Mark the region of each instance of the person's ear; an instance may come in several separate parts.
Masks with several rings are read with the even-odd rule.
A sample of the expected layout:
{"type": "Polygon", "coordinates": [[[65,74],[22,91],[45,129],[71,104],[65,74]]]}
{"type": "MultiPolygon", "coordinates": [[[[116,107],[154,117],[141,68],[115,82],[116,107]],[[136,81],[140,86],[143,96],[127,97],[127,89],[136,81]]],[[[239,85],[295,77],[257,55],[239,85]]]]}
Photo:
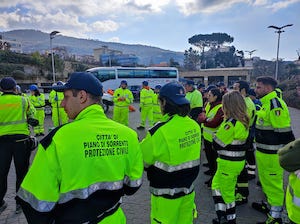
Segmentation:
{"type": "Polygon", "coordinates": [[[87,101],[88,95],[86,91],[82,90],[80,92],[79,90],[78,96],[79,94],[79,99],[81,104],[85,103],[87,101]]]}

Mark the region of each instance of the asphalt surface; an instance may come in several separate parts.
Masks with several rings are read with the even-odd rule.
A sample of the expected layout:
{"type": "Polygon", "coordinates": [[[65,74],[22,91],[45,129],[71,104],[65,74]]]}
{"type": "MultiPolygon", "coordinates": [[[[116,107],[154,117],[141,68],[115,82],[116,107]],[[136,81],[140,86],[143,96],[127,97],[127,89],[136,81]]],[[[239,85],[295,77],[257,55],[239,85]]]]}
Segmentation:
{"type": "MultiPolygon", "coordinates": [[[[150,195],[148,189],[148,183],[145,174],[143,178],[144,180],[143,185],[135,195],[128,197],[124,197],[122,207],[126,215],[128,224],[143,224],[150,223],[150,195]]],[[[195,187],[196,195],[196,202],[198,214],[198,218],[194,220],[194,224],[209,224],[215,216],[214,206],[211,194],[211,190],[203,183],[210,177],[203,174],[206,169],[201,164],[200,172],[196,181],[195,187]]],[[[244,224],[251,224],[265,220],[265,216],[256,211],[251,208],[251,203],[255,201],[260,201],[265,198],[260,187],[256,186],[256,180],[252,180],[249,182],[250,188],[250,195],[248,199],[248,204],[237,207],[237,223],[244,224]]],[[[0,216],[0,224],[26,224],[27,222],[23,213],[19,214],[15,214],[15,172],[13,163],[12,162],[8,178],[8,190],[4,199],[8,203],[8,207],[0,216]]],[[[290,111],[292,123],[292,127],[296,138],[300,138],[300,110],[290,108],[290,111]]],[[[139,126],[140,115],[137,109],[136,111],[130,113],[130,127],[136,130],[136,127],[139,126]]],[[[45,123],[45,130],[48,130],[52,125],[51,116],[46,116],[45,123]]],[[[146,134],[146,130],[138,131],[139,139],[142,140],[146,134]]],[[[201,163],[205,163],[205,156],[203,152],[201,152],[201,163]]],[[[108,117],[112,118],[112,108],[110,108],[107,114],[108,117]]],[[[285,173],[285,186],[287,183],[287,179],[288,173],[285,173]]],[[[138,104],[136,103],[133,105],[138,109],[138,104]]],[[[284,214],[284,219],[286,219],[286,214],[284,214]]]]}

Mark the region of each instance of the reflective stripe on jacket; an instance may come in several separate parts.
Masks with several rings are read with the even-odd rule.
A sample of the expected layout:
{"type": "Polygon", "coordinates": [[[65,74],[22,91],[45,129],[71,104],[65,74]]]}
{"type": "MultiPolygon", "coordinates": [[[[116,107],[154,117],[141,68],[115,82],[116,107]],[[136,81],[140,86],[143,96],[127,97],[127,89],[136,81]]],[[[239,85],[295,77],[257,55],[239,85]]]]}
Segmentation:
{"type": "Polygon", "coordinates": [[[54,216],[58,223],[66,223],[66,220],[70,220],[67,223],[79,223],[91,220],[100,214],[114,207],[120,200],[123,194],[133,194],[141,185],[143,168],[142,155],[139,146],[137,135],[133,130],[111,120],[106,117],[100,105],[95,104],[88,107],[81,111],[74,121],[57,128],[48,134],[41,142],[33,163],[22,184],[17,196],[29,204],[35,211],[54,216]]]}
{"type": "MultiPolygon", "coordinates": [[[[203,126],[203,138],[208,141],[211,142],[213,141],[213,136],[217,131],[220,126],[214,128],[208,127],[207,128],[204,124],[203,126]]],[[[211,108],[210,107],[210,103],[208,103],[205,108],[206,115],[207,119],[208,119],[212,120],[215,116],[220,108],[222,108],[222,104],[217,104],[215,107],[211,108]]]]}
{"type": "Polygon", "coordinates": [[[170,117],[167,115],[163,116],[164,122],[160,122],[150,129],[146,137],[140,144],[146,168],[148,180],[150,181],[150,192],[155,195],[170,198],[176,198],[191,193],[194,189],[194,182],[198,175],[200,162],[200,156],[201,134],[199,125],[193,120],[187,116],[183,117],[176,115],[170,117]]]}
{"type": "Polygon", "coordinates": [[[11,93],[3,93],[0,98],[0,136],[7,135],[21,134],[28,135],[30,134],[29,128],[27,122],[27,115],[29,112],[29,104],[28,99],[22,96],[11,93]]]}
{"type": "Polygon", "coordinates": [[[287,106],[284,101],[280,98],[278,98],[275,91],[274,91],[261,98],[262,106],[260,110],[261,111],[257,111],[257,118],[255,128],[256,145],[258,150],[264,153],[271,154],[276,154],[279,148],[292,141],[295,139],[291,128],[289,111],[287,106]]]}
{"type": "Polygon", "coordinates": [[[152,107],[153,105],[153,97],[154,93],[152,89],[149,89],[143,88],[140,93],[140,106],[141,108],[146,107],[152,107]]]}
{"type": "Polygon", "coordinates": [[[239,121],[238,121],[231,118],[223,122],[217,132],[213,139],[213,143],[214,149],[218,151],[218,156],[223,159],[234,161],[241,161],[245,159],[246,149],[246,142],[249,132],[247,128],[239,121]]]}

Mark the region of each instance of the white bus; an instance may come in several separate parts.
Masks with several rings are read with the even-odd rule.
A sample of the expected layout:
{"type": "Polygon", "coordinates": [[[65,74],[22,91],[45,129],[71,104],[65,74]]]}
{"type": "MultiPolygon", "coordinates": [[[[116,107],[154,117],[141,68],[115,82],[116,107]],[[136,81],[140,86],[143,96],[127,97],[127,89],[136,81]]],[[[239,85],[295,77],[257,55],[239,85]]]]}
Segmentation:
{"type": "Polygon", "coordinates": [[[177,68],[171,67],[113,67],[97,67],[86,70],[95,75],[102,83],[104,91],[106,91],[109,89],[115,90],[115,89],[119,88],[121,80],[126,80],[129,86],[141,86],[143,81],[148,81],[150,88],[154,88],[157,85],[163,85],[169,82],[175,81],[179,81],[179,74],[177,68]]]}

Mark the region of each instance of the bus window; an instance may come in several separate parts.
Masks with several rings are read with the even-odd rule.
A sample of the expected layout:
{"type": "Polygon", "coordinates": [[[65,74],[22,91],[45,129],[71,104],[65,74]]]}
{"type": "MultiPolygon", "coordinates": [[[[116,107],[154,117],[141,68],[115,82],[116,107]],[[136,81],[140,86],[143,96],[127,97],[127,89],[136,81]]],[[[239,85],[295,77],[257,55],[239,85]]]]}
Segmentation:
{"type": "Polygon", "coordinates": [[[113,70],[99,70],[91,72],[93,74],[102,82],[113,79],[116,79],[115,71],[113,70]]]}
{"type": "Polygon", "coordinates": [[[117,70],[118,72],[118,77],[119,79],[134,78],[134,70],[128,69],[119,69],[117,70]]]}
{"type": "Polygon", "coordinates": [[[137,69],[135,70],[134,71],[134,78],[150,78],[150,74],[149,70],[143,69],[137,69]]]}
{"type": "Polygon", "coordinates": [[[178,74],[177,76],[177,71],[175,70],[151,70],[150,73],[151,78],[177,78],[178,74]]]}

